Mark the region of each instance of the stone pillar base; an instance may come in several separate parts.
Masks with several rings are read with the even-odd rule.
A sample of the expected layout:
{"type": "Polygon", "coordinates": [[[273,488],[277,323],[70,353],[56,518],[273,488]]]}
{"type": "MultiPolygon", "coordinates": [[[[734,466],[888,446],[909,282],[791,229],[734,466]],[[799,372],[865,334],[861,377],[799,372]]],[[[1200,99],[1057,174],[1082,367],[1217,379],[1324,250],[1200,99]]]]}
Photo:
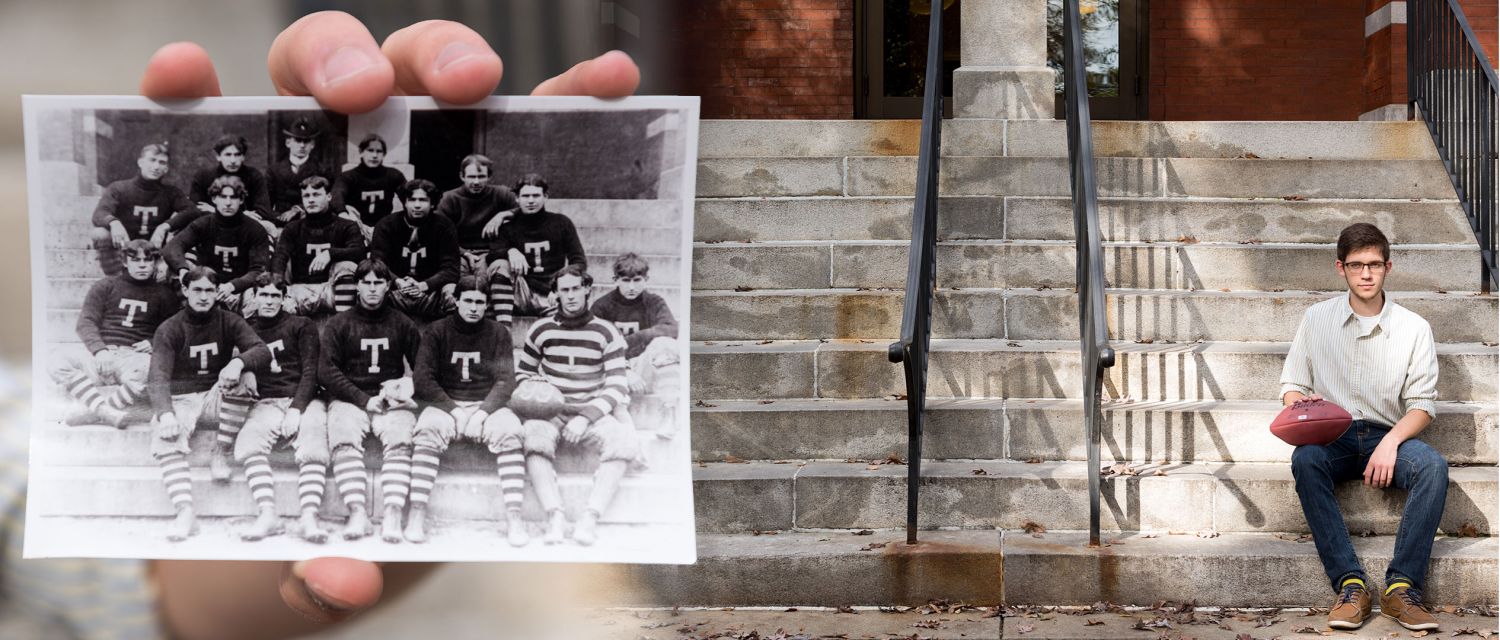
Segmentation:
{"type": "Polygon", "coordinates": [[[1359,121],[1406,121],[1408,118],[1408,105],[1404,104],[1389,104],[1360,114],[1359,121]]]}
{"type": "Polygon", "coordinates": [[[955,69],[953,81],[953,115],[960,118],[1039,119],[1050,119],[1054,117],[1055,93],[1055,73],[1051,68],[1044,66],[1021,66],[989,67],[966,66],[955,69]]]}

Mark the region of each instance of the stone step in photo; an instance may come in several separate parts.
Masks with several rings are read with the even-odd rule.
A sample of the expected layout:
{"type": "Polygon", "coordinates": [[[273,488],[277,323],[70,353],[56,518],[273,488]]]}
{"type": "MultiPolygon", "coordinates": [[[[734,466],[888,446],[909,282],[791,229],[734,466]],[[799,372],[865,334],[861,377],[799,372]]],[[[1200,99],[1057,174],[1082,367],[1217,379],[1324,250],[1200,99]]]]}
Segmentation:
{"type": "MultiPolygon", "coordinates": [[[[694,468],[699,531],[726,533],[786,529],[875,529],[904,527],[907,505],[907,465],[858,462],[712,463],[694,468]]],[[[1101,481],[1101,528],[1108,531],[1219,532],[1307,532],[1307,528],[1294,485],[1291,468],[1287,464],[1203,463],[1197,464],[1137,465],[1101,481]]],[[[923,462],[918,524],[932,528],[1024,528],[1029,521],[1049,529],[1087,530],[1089,524],[1086,462],[1027,463],[980,460],[923,462]]],[[[1448,495],[1440,530],[1451,535],[1464,531],[1493,536],[1498,524],[1496,467],[1449,467],[1448,495]]],[[[1350,482],[1339,484],[1337,491],[1349,529],[1356,533],[1395,534],[1406,492],[1393,488],[1381,490],[1350,482]]]]}
{"type": "MultiPolygon", "coordinates": [[[[1091,604],[1101,602],[1150,606],[1160,601],[1195,602],[1201,606],[1328,606],[1333,596],[1312,544],[1270,534],[1228,533],[1207,540],[1193,535],[1108,536],[1109,547],[1088,548],[1086,533],[1048,531],[1038,538],[1019,531],[923,531],[916,546],[906,546],[904,530],[870,530],[870,535],[853,535],[849,532],[781,532],[776,535],[699,534],[697,564],[689,566],[636,566],[629,575],[648,586],[624,605],[707,606],[772,606],[924,605],[934,598],[976,604],[1091,604]]],[[[1500,548],[1496,538],[1441,538],[1435,541],[1424,597],[1429,603],[1449,605],[1489,605],[1496,602],[1495,575],[1500,548]]],[[[1369,576],[1382,576],[1392,556],[1393,536],[1353,539],[1356,550],[1369,576]]]]}
{"type": "MultiPolygon", "coordinates": [[[[888,361],[888,340],[831,340],[825,341],[723,342],[694,342],[692,354],[692,380],[694,400],[730,399],[761,400],[820,398],[867,399],[907,393],[901,366],[888,361]]],[[[1104,395],[1115,399],[1156,400],[1265,400],[1279,397],[1279,378],[1290,342],[1218,342],[1154,344],[1115,341],[1116,365],[1106,370],[1104,395]]],[[[1077,341],[1036,341],[935,339],[931,341],[928,380],[928,398],[1077,398],[1083,392],[1077,341]]],[[[1496,397],[1496,348],[1475,344],[1437,344],[1439,366],[1438,397],[1456,401],[1493,402],[1496,397]]]]}
{"type": "MultiPolygon", "coordinates": [[[[46,467],[33,467],[30,498],[39,515],[165,517],[174,513],[157,469],[146,467],[46,467]]],[[[627,475],[601,521],[613,523],[678,523],[687,512],[688,488],[681,475],[627,475]]],[[[504,520],[499,475],[473,472],[454,472],[440,476],[431,496],[430,511],[436,519],[504,520]]],[[[215,483],[204,468],[192,469],[195,511],[201,516],[252,516],[257,510],[245,482],[215,483]]],[[[558,479],[568,517],[575,519],[585,506],[592,481],[590,474],[561,474],[558,479]]],[[[295,469],[275,469],[276,511],[285,517],[299,514],[297,473],[295,469]]],[[[343,517],[348,514],[330,477],[320,514],[326,517],[343,517]]],[[[523,513],[531,521],[546,517],[529,488],[523,513]]],[[[371,472],[367,498],[372,505],[380,503],[379,473],[371,472]]]]}
{"type": "MultiPolygon", "coordinates": [[[[1456,195],[1440,161],[1434,159],[1342,160],[1101,157],[1095,159],[1098,195],[1108,197],[1197,197],[1451,199],[1456,195]]],[[[913,156],[861,156],[750,158],[701,158],[698,163],[697,194],[698,198],[760,196],[904,196],[915,192],[917,157],[913,156]]],[[[949,195],[1068,196],[1069,192],[1069,164],[1065,157],[1011,157],[975,156],[943,158],[938,192],[949,195]]]]}
{"type": "MultiPolygon", "coordinates": [[[[723,461],[729,456],[743,460],[862,460],[880,462],[892,455],[905,459],[908,454],[908,402],[889,398],[857,400],[787,399],[765,404],[755,400],[714,400],[692,407],[692,447],[694,460],[723,461]]],[[[1289,463],[1293,447],[1270,435],[1268,426],[1282,408],[1276,400],[1237,400],[1225,401],[1103,402],[1104,428],[1100,455],[1106,463],[1187,463],[1226,462],[1289,463]]],[[[1087,438],[1083,424],[1083,403],[1077,400],[1042,399],[930,400],[926,407],[922,452],[925,460],[976,459],[1058,461],[1087,460],[1087,438]]],[[[1437,418],[1419,437],[1439,451],[1452,464],[1496,465],[1500,434],[1495,404],[1439,402],[1437,418]]]]}
{"type": "MultiPolygon", "coordinates": [[[[1202,242],[1330,243],[1346,225],[1361,221],[1378,225],[1394,243],[1467,244],[1475,241],[1459,202],[1451,200],[1252,199],[1248,198],[1099,198],[1099,215],[1102,237],[1105,242],[1173,242],[1188,236],[1202,242]]],[[[909,240],[914,199],[910,197],[786,197],[702,198],[696,204],[694,239],[700,242],[729,242],[909,240]]],[[[1074,234],[1070,197],[949,196],[939,197],[939,240],[1003,239],[1072,241],[1074,234]]]]}
{"type": "MultiPolygon", "coordinates": [[[[1437,157],[1428,132],[1420,122],[1226,122],[1096,121],[1090,122],[1095,156],[1202,158],[1333,159],[1432,159],[1437,157]]],[[[916,120],[705,120],[701,122],[700,158],[721,158],[894,155],[914,156],[919,153],[920,122],[916,120]]],[[[1067,156],[1066,122],[1054,120],[1014,120],[961,118],[945,120],[942,129],[942,150],[945,155],[1067,156]]]]}
{"type": "MultiPolygon", "coordinates": [[[[693,340],[897,339],[900,333],[904,290],[817,289],[693,292],[693,340]]],[[[1106,291],[1106,317],[1112,339],[1190,342],[1197,340],[1236,341],[1291,341],[1306,309],[1317,302],[1347,294],[1307,292],[1185,291],[1114,289],[1106,291]],[[1258,318],[1255,323],[1242,322],[1247,317],[1258,318]]],[[[1070,289],[987,289],[936,290],[932,312],[934,338],[1058,340],[1077,338],[1077,294],[1070,289]]],[[[1428,319],[1438,342],[1493,342],[1497,341],[1496,296],[1461,292],[1391,292],[1389,299],[1428,319]]]]}
{"type": "MultiPolygon", "coordinates": [[[[1332,244],[1143,243],[1104,244],[1104,275],[1107,287],[1138,289],[1215,290],[1291,290],[1344,291],[1348,286],[1335,269],[1336,250],[1332,244]]],[[[698,290],[868,288],[905,288],[909,243],[898,241],[854,242],[696,243],[693,258],[693,287],[698,290]]],[[[938,244],[936,285],[941,288],[993,288],[1044,287],[1070,289],[1075,285],[1075,249],[1072,241],[988,241],[948,241],[938,244]]],[[[1399,245],[1392,248],[1393,269],[1383,284],[1388,291],[1476,291],[1480,290],[1479,248],[1472,243],[1449,245],[1399,245]]]]}

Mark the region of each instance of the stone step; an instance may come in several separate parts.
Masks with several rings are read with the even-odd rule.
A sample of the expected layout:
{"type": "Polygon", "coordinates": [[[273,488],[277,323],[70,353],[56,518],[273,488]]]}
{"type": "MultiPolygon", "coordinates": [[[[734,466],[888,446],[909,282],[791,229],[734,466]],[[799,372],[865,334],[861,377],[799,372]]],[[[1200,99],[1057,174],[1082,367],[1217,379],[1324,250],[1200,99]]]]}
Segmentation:
{"type": "MultiPolygon", "coordinates": [[[[885,460],[891,454],[907,458],[908,414],[905,400],[837,400],[793,399],[764,404],[756,400],[706,402],[693,408],[692,456],[697,460],[720,461],[730,456],[745,460],[885,460]]],[[[1293,448],[1268,434],[1267,427],[1282,407],[1277,401],[1237,400],[1232,401],[1104,402],[1105,426],[1100,455],[1107,462],[1250,462],[1289,463],[1293,448]]],[[[925,460],[984,459],[1079,461],[1088,459],[1082,403],[1076,400],[1040,399],[988,400],[932,400],[927,406],[922,447],[925,460]]],[[[1439,402],[1437,420],[1419,436],[1455,464],[1496,464],[1500,437],[1495,404],[1439,402]]]]}
{"type": "MultiPolygon", "coordinates": [[[[740,532],[752,529],[871,529],[904,527],[907,505],[907,465],[854,462],[812,462],[802,466],[767,463],[716,463],[695,469],[699,531],[740,532]],[[751,480],[758,499],[751,508],[743,498],[748,487],[729,495],[720,494],[719,484],[740,484],[751,480]]],[[[1198,463],[1133,466],[1139,475],[1105,477],[1101,485],[1101,528],[1111,531],[1307,532],[1288,464],[1198,463]]],[[[1085,462],[1050,462],[1032,463],[976,460],[924,462],[918,522],[929,528],[1022,528],[1030,521],[1049,529],[1080,530],[1088,529],[1087,467],[1085,462]]],[[[1449,467],[1449,490],[1440,530],[1453,535],[1467,525],[1490,536],[1497,528],[1497,476],[1495,466],[1449,467]]],[[[1356,533],[1395,534],[1406,494],[1398,489],[1378,490],[1350,481],[1336,489],[1349,529],[1356,533]]]]}
{"type": "MultiPolygon", "coordinates": [[[[1241,158],[1249,154],[1265,158],[1369,159],[1436,158],[1427,129],[1418,122],[1197,122],[1095,121],[1091,125],[1095,156],[1241,158]]],[[[721,158],[894,155],[918,155],[921,122],[914,120],[703,120],[699,145],[700,158],[721,158]]],[[[942,127],[942,147],[944,155],[1066,156],[1066,123],[1058,120],[1002,120],[965,118],[945,120],[942,127]]]]}
{"type": "MultiPolygon", "coordinates": [[[[1334,268],[1336,253],[1332,244],[1258,244],[1175,242],[1166,243],[1124,242],[1103,245],[1105,286],[1135,289],[1231,290],[1302,290],[1343,291],[1347,286],[1334,268]]],[[[692,286],[697,290],[869,288],[905,288],[909,243],[900,241],[785,242],[699,243],[694,246],[692,286]]],[[[1044,287],[1070,289],[1076,285],[1074,244],[1070,241],[1024,241],[972,240],[943,242],[938,244],[936,285],[941,288],[993,288],[1044,287]]],[[[1479,251],[1476,244],[1425,245],[1393,246],[1392,259],[1395,265],[1384,286],[1390,291],[1479,291],[1479,251]]]]}
{"type": "MultiPolygon", "coordinates": [[[[80,467],[36,466],[31,470],[30,503],[39,515],[164,517],[174,514],[156,467],[80,467]]],[[[642,475],[627,475],[601,521],[615,523],[680,523],[687,513],[685,503],[690,499],[689,484],[684,476],[657,473],[642,475]]],[[[431,497],[431,512],[436,519],[504,520],[498,476],[490,473],[458,472],[441,475],[431,497]],[[475,500],[476,494],[489,497],[475,500]]],[[[192,469],[195,510],[206,517],[255,515],[255,506],[245,482],[213,483],[206,468],[192,469]]],[[[591,474],[560,474],[559,481],[566,509],[573,518],[583,510],[592,481],[591,474]]],[[[284,516],[295,516],[299,513],[296,469],[275,469],[277,511],[284,516]]],[[[321,512],[326,517],[346,517],[347,512],[330,477],[321,512]]],[[[526,518],[540,521],[545,515],[528,488],[525,509],[526,518]]],[[[375,505],[380,495],[377,474],[372,471],[369,497],[375,505]]]]}
{"type": "MultiPolygon", "coordinates": [[[[693,343],[691,375],[694,399],[731,399],[878,398],[906,392],[901,366],[887,361],[887,340],[833,340],[829,341],[778,341],[767,344],[716,341],[693,343]]],[[[1106,371],[1105,396],[1141,400],[1264,400],[1278,397],[1280,372],[1290,343],[1224,342],[1154,344],[1115,342],[1116,365],[1106,371]]],[[[1026,341],[933,339],[931,343],[927,395],[932,398],[1078,398],[1082,383],[1077,341],[1026,341]]],[[[1438,397],[1456,401],[1494,402],[1496,395],[1496,349],[1479,344],[1438,344],[1439,374],[1438,397]]]]}
{"type": "MultiPolygon", "coordinates": [[[[1100,198],[1099,213],[1103,240],[1171,242],[1186,236],[1205,242],[1270,242],[1325,243],[1335,239],[1342,228],[1356,221],[1377,224],[1393,242],[1469,244],[1475,239],[1456,200],[1306,200],[1149,197],[1145,198],[1100,198]]],[[[757,242],[799,240],[909,240],[913,202],[911,197],[779,197],[775,198],[706,198],[698,200],[695,217],[694,239],[701,242],[757,242]]],[[[1061,197],[950,196],[939,199],[939,240],[1000,239],[1025,240],[1073,240],[1074,234],[1070,198],[1061,197]]]]}
{"type": "MultiPolygon", "coordinates": [[[[635,599],[620,604],[682,606],[767,606],[924,605],[933,599],[980,604],[1090,604],[1101,602],[1150,606],[1161,601],[1194,602],[1202,606],[1327,606],[1331,595],[1313,545],[1255,533],[1226,533],[1210,539],[1179,535],[1109,537],[1110,547],[1088,548],[1086,533],[1048,531],[1039,538],[1017,531],[921,531],[918,545],[906,546],[903,531],[879,530],[862,537],[843,532],[782,532],[777,535],[699,534],[697,564],[689,566],[638,566],[629,575],[651,588],[637,590],[635,599]]],[[[1500,548],[1496,538],[1441,538],[1435,541],[1425,598],[1436,605],[1484,605],[1496,602],[1495,574],[1500,548]]],[[[1391,558],[1392,536],[1353,539],[1368,575],[1381,577],[1391,558]]]]}
{"type": "MultiPolygon", "coordinates": [[[[1441,163],[1433,159],[1343,160],[1101,157],[1095,161],[1098,195],[1107,197],[1136,196],[1152,197],[1181,196],[1256,198],[1421,198],[1452,199],[1456,195],[1441,163]]],[[[757,196],[905,196],[915,193],[917,156],[834,156],[830,157],[706,158],[698,160],[697,196],[701,198],[757,196]]],[[[1069,194],[1069,166],[1066,157],[945,157],[940,166],[939,193],[949,195],[1064,196],[1069,194]]]]}
{"type": "MultiPolygon", "coordinates": [[[[157,467],[150,450],[153,437],[151,428],[145,424],[134,424],[123,430],[101,425],[69,426],[51,423],[33,429],[31,453],[32,464],[80,466],[157,467]]],[[[689,456],[686,438],[669,439],[657,436],[657,430],[645,426],[638,427],[643,453],[644,469],[665,470],[677,467],[689,456]]],[[[441,473],[493,473],[496,466],[495,456],[483,445],[467,441],[453,442],[441,461],[441,473]]],[[[585,451],[575,447],[564,447],[557,454],[557,469],[563,473],[591,473],[597,468],[599,460],[597,448],[585,451]]],[[[217,432],[200,429],[191,436],[189,463],[195,467],[206,467],[209,463],[217,432]]],[[[277,469],[293,469],[297,467],[291,442],[277,445],[271,456],[271,464],[277,469]]],[[[365,439],[365,461],[368,468],[379,469],[382,459],[380,442],[372,436],[365,439]]],[[[243,469],[236,462],[236,481],[243,481],[243,469]]]]}
{"type": "MultiPolygon", "coordinates": [[[[692,296],[693,340],[789,340],[823,338],[858,339],[894,339],[899,336],[905,293],[899,290],[789,289],[747,291],[695,291],[692,296]]],[[[1110,335],[1116,339],[1190,342],[1198,339],[1240,341],[1290,340],[1308,306],[1340,294],[1292,292],[1261,292],[1177,291],[1114,289],[1105,294],[1110,335]],[[1241,322],[1245,317],[1256,317],[1256,324],[1241,322]]],[[[1067,289],[985,289],[937,290],[933,310],[933,337],[941,338],[1071,339],[1077,336],[1077,294],[1067,289]]],[[[1428,319],[1438,342],[1493,342],[1497,341],[1496,296],[1464,293],[1393,292],[1389,298],[1428,319]]]]}

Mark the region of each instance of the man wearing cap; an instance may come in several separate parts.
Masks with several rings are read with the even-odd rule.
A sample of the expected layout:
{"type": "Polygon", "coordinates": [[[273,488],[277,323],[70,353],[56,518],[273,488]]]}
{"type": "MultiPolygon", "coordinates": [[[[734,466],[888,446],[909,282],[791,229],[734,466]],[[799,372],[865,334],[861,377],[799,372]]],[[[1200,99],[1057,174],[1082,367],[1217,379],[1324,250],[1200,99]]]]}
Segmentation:
{"type": "Polygon", "coordinates": [[[315,175],[322,176],[331,183],[336,176],[315,152],[321,131],[311,118],[299,117],[283,132],[288,153],[286,158],[272,164],[268,171],[271,212],[270,219],[263,224],[274,239],[286,224],[302,215],[300,184],[306,179],[315,175]]]}

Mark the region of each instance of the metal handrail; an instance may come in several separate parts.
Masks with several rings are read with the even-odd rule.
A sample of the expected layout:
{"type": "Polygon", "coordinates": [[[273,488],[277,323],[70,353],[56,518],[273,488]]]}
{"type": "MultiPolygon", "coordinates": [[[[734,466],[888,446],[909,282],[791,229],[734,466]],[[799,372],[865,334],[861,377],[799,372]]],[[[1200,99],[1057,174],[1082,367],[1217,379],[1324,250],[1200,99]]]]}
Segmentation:
{"type": "Polygon", "coordinates": [[[1408,108],[1412,116],[1419,115],[1426,124],[1479,244],[1481,261],[1481,291],[1488,294],[1500,276],[1497,270],[1496,201],[1496,130],[1497,75],[1457,0],[1412,0],[1407,3],[1408,108]]]}
{"type": "Polygon", "coordinates": [[[1098,546],[1100,539],[1100,444],[1102,434],[1101,400],[1104,369],[1113,366],[1116,355],[1109,345],[1105,316],[1103,264],[1094,164],[1080,16],[1078,0],[1064,0],[1064,75],[1067,133],[1076,244],[1076,265],[1085,420],[1085,428],[1088,438],[1088,482],[1090,506],[1090,546],[1098,546]]]}
{"type": "Polygon", "coordinates": [[[932,0],[931,4],[924,102],[908,268],[900,340],[889,346],[888,355],[891,362],[903,364],[907,391],[908,421],[907,543],[916,545],[923,429],[924,425],[932,301],[935,273],[941,116],[943,108],[941,61],[942,57],[942,0],[932,0]]]}

